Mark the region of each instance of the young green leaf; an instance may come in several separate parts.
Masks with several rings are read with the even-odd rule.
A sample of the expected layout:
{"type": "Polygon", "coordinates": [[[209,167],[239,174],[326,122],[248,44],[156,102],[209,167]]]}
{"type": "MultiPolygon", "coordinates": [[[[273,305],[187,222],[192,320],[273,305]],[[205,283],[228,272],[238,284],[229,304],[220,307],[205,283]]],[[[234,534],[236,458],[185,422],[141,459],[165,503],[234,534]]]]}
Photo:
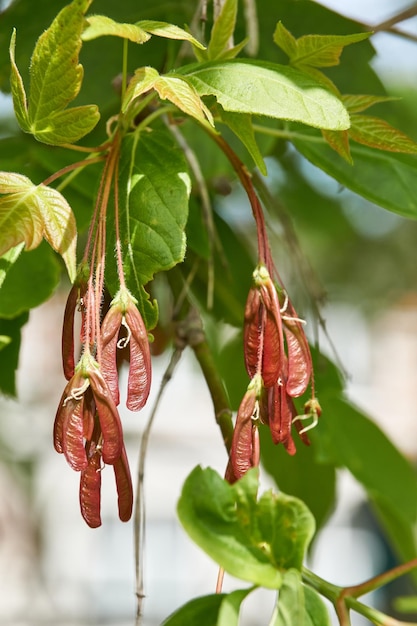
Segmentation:
{"type": "Polygon", "coordinates": [[[19,125],[23,131],[30,132],[30,125],[28,117],[27,103],[27,99],[23,81],[15,61],[15,52],[16,32],[15,28],[12,33],[9,50],[11,66],[11,75],[10,79],[11,85],[11,90],[15,114],[19,125]]]}
{"type": "Polygon", "coordinates": [[[233,34],[235,29],[237,13],[237,0],[225,0],[220,13],[214,23],[211,33],[210,39],[207,50],[207,54],[208,60],[214,60],[220,57],[224,51],[228,48],[228,44],[232,41],[233,34]]]}
{"type": "Polygon", "coordinates": [[[347,94],[349,95],[342,95],[341,97],[342,101],[349,112],[350,113],[358,113],[363,111],[376,104],[399,100],[395,97],[383,96],[368,95],[352,94],[353,95],[347,94]]]}
{"type": "Polygon", "coordinates": [[[348,132],[351,138],[361,144],[385,151],[414,154],[417,154],[417,143],[400,131],[381,119],[363,115],[353,114],[351,117],[351,127],[348,132]]]}
{"type": "Polygon", "coordinates": [[[125,112],[132,101],[143,93],[153,88],[163,100],[169,100],[185,113],[195,118],[202,123],[206,124],[208,119],[211,126],[215,125],[210,111],[205,105],[196,91],[193,86],[188,84],[183,78],[169,75],[162,76],[153,68],[149,67],[145,67],[137,70],[128,87],[123,104],[122,109],[125,112]]]}
{"type": "Polygon", "coordinates": [[[282,586],[279,593],[279,598],[277,603],[275,619],[271,622],[271,626],[305,626],[304,621],[305,607],[303,586],[301,580],[301,575],[298,570],[291,568],[286,571],[283,576],[282,586]]]}
{"type": "Polygon", "coordinates": [[[74,0],[71,4],[63,8],[46,31],[38,39],[31,59],[30,70],[30,93],[27,107],[23,83],[14,62],[14,50],[15,38],[13,34],[10,49],[12,64],[12,86],[16,115],[23,131],[32,133],[38,141],[55,145],[77,141],[93,129],[100,117],[96,105],[88,105],[65,111],[66,107],[79,93],[82,81],[83,67],[77,62],[81,43],[81,34],[85,24],[84,14],[92,0],[74,0]]]}
{"type": "Polygon", "coordinates": [[[206,553],[230,574],[244,580],[273,589],[278,589],[281,584],[281,575],[270,557],[261,537],[250,524],[254,520],[251,509],[256,506],[257,472],[249,471],[243,478],[232,486],[224,480],[213,470],[196,467],[185,481],[177,509],[180,520],[187,533],[206,553]]]}
{"type": "Polygon", "coordinates": [[[0,255],[24,241],[27,250],[32,250],[40,244],[42,237],[46,239],[53,249],[61,255],[66,265],[71,280],[74,280],[76,271],[76,238],[77,234],[75,219],[70,206],[62,195],[55,189],[42,185],[35,186],[26,176],[12,173],[0,172],[0,193],[5,195],[0,200],[0,255]]]}
{"type": "Polygon", "coordinates": [[[220,62],[212,62],[201,64],[195,64],[182,68],[177,72],[185,75],[201,96],[214,95],[225,110],[230,111],[268,116],[274,118],[298,121],[314,127],[337,130],[346,130],[350,124],[348,113],[339,99],[321,86],[318,82],[296,69],[276,64],[246,60],[231,60],[220,62]]]}
{"type": "Polygon", "coordinates": [[[249,114],[237,113],[232,113],[224,110],[220,110],[220,115],[221,119],[243,143],[252,157],[260,172],[265,176],[267,175],[267,169],[262,155],[256,141],[252,124],[251,116],[249,114]]]}
{"type": "Polygon", "coordinates": [[[135,43],[141,44],[149,40],[152,37],[145,31],[136,24],[120,23],[106,16],[100,15],[92,15],[87,17],[87,26],[81,36],[82,40],[89,41],[102,36],[115,36],[127,39],[135,43]]]}
{"type": "Polygon", "coordinates": [[[225,595],[222,603],[221,603],[216,625],[217,626],[239,626],[239,616],[242,603],[249,594],[253,591],[253,586],[246,589],[237,590],[225,595]]]}
{"type": "MultiPolygon", "coordinates": [[[[124,138],[121,152],[119,190],[120,228],[123,246],[123,262],[129,289],[139,301],[139,307],[148,330],[157,323],[157,309],[150,303],[144,287],[157,272],[168,270],[183,260],[185,252],[185,229],[188,213],[188,201],[190,190],[190,182],[184,157],[174,146],[170,134],[166,131],[155,131],[151,133],[129,135],[124,138]]],[[[108,275],[107,279],[111,290],[115,293],[118,289],[118,282],[116,276],[108,275]]],[[[114,240],[110,235],[107,252],[113,260],[114,240]]]]}
{"type": "Polygon", "coordinates": [[[349,131],[340,131],[322,130],[322,135],[325,140],[329,145],[335,151],[350,164],[353,164],[353,162],[350,151],[349,136],[349,131]]]}
{"type": "Polygon", "coordinates": [[[328,610],[319,594],[311,588],[307,586],[303,586],[304,592],[304,619],[303,626],[331,626],[331,622],[328,610]]]}
{"type": "Polygon", "coordinates": [[[205,46],[196,39],[187,31],[175,25],[163,21],[142,20],[135,24],[148,33],[152,35],[175,40],[187,41],[200,50],[205,50],[205,46]]]}
{"type": "Polygon", "coordinates": [[[258,502],[257,513],[257,523],[262,540],[267,546],[272,560],[280,570],[294,568],[301,570],[306,551],[315,532],[315,520],[311,513],[304,503],[297,498],[280,493],[276,494],[269,490],[261,496],[258,502]]]}
{"type": "Polygon", "coordinates": [[[296,40],[287,29],[279,21],[274,34],[274,42],[289,56],[291,64],[297,66],[330,67],[339,64],[341,54],[345,46],[365,40],[372,34],[370,33],[361,33],[346,35],[304,35],[296,40]]]}

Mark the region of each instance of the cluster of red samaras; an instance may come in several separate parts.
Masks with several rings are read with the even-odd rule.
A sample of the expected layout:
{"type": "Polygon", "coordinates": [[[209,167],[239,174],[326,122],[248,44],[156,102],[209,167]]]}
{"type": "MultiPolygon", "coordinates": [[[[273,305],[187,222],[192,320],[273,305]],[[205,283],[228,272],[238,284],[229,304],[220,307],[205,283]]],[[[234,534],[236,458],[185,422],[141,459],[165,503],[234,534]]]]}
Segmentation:
{"type": "Polygon", "coordinates": [[[292,423],[295,425],[303,442],[309,444],[306,431],[315,424],[321,412],[317,399],[313,396],[305,405],[305,415],[298,416],[292,399],[300,396],[307,390],[312,374],[312,361],[308,342],[303,329],[303,321],[299,319],[291,303],[282,289],[282,297],[285,301],[280,305],[278,293],[266,266],[260,263],[255,270],[253,276],[253,284],[249,292],[246,304],[244,328],[244,352],[246,369],[251,379],[238,411],[226,477],[229,482],[233,482],[240,478],[251,468],[259,464],[259,444],[258,421],[269,426],[272,438],[275,444],[282,443],[291,455],[296,451],[291,432],[292,423]],[[307,428],[302,423],[304,419],[310,419],[311,423],[307,428]]]}
{"type": "Polygon", "coordinates": [[[88,298],[94,297],[85,284],[81,286],[73,286],[68,298],[64,318],[62,346],[64,373],[68,381],[61,398],[54,423],[54,446],[59,453],[63,453],[70,467],[81,473],[80,486],[80,504],[82,516],[91,528],[101,526],[100,504],[101,498],[101,471],[104,465],[112,465],[114,470],[118,499],[119,518],[127,522],[131,516],[133,504],[133,492],[130,472],[124,444],[122,427],[117,407],[119,403],[119,391],[116,353],[118,347],[130,346],[130,363],[128,381],[127,407],[132,410],[139,410],[144,406],[149,394],[151,379],[151,361],[147,333],[134,299],[126,289],[120,290],[113,300],[97,332],[93,333],[94,320],[89,318],[89,313],[88,298]],[[81,333],[82,353],[79,362],[75,366],[74,353],[74,320],[77,307],[82,313],[81,333]],[[125,335],[119,340],[120,329],[124,327],[125,335]]]}

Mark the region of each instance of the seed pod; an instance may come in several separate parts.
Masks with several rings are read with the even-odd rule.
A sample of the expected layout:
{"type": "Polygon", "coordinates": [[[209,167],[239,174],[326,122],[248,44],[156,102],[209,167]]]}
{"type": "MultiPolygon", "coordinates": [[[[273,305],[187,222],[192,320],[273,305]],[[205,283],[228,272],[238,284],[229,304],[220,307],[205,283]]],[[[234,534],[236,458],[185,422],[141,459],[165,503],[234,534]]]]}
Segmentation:
{"type": "Polygon", "coordinates": [[[299,397],[305,392],[309,384],[312,372],[312,360],[308,342],[301,323],[295,319],[291,319],[292,317],[296,318],[296,313],[291,304],[289,304],[289,312],[291,317],[284,319],[284,330],[287,344],[288,358],[288,376],[286,389],[288,394],[292,397],[299,397]]]}
{"type": "Polygon", "coordinates": [[[76,400],[71,398],[71,395],[73,391],[82,387],[85,383],[85,379],[81,373],[77,372],[67,383],[62,394],[58,407],[55,418],[53,432],[53,438],[55,450],[59,453],[64,453],[63,444],[63,436],[64,424],[68,416],[74,409],[76,400]]]}
{"type": "Polygon", "coordinates": [[[126,522],[131,518],[133,503],[133,490],[131,476],[127,457],[125,448],[123,445],[121,455],[120,457],[113,466],[115,475],[116,485],[118,496],[118,505],[119,517],[121,521],[126,522]]]}
{"type": "Polygon", "coordinates": [[[87,524],[92,528],[98,528],[101,524],[100,508],[101,502],[101,467],[100,469],[101,458],[100,453],[96,450],[89,458],[87,468],[81,472],[79,497],[81,513],[87,524]]]}
{"type": "Polygon", "coordinates": [[[266,312],[266,316],[264,324],[263,350],[262,367],[262,376],[265,387],[272,387],[283,374],[282,370],[284,359],[282,325],[281,318],[279,301],[275,287],[271,280],[261,287],[261,297],[263,301],[266,312]]]}
{"type": "Polygon", "coordinates": [[[259,291],[255,286],[250,288],[245,308],[244,327],[244,352],[245,364],[248,375],[252,378],[260,369],[262,361],[261,351],[262,349],[262,334],[263,306],[260,297],[259,291]]]}
{"type": "Polygon", "coordinates": [[[101,325],[101,357],[100,364],[103,375],[111,391],[114,402],[117,406],[120,400],[116,352],[119,333],[123,318],[122,312],[119,305],[115,304],[110,307],[101,325]]]}
{"type": "Polygon", "coordinates": [[[149,344],[146,329],[143,320],[139,311],[134,303],[130,302],[127,307],[125,315],[125,320],[131,334],[130,339],[130,362],[128,379],[127,408],[133,411],[138,411],[145,405],[149,395],[151,383],[151,360],[149,344]]]}
{"type": "Polygon", "coordinates": [[[291,398],[287,395],[284,384],[277,384],[268,391],[269,424],[272,438],[275,444],[282,443],[286,443],[291,437],[292,418],[296,415],[296,410],[291,398]]]}
{"type": "Polygon", "coordinates": [[[255,435],[253,430],[258,428],[253,422],[252,417],[254,416],[257,399],[256,398],[256,390],[250,387],[246,392],[239,407],[232,442],[230,457],[230,466],[226,473],[226,477],[229,482],[233,482],[239,479],[250,469],[254,466],[254,441],[255,435]]]}
{"type": "Polygon", "coordinates": [[[91,441],[93,433],[95,422],[96,408],[92,391],[90,386],[86,391],[84,395],[83,410],[83,433],[84,437],[87,441],[91,441]]]}
{"type": "Polygon", "coordinates": [[[64,374],[66,379],[70,380],[74,374],[75,365],[74,352],[74,324],[75,312],[79,295],[79,288],[77,285],[73,285],[68,296],[65,309],[62,333],[62,361],[64,374]]]}
{"type": "Polygon", "coordinates": [[[118,412],[109,388],[99,369],[93,365],[88,370],[87,374],[89,378],[98,415],[103,438],[103,447],[102,452],[104,463],[109,464],[114,464],[121,455],[123,438],[122,428],[118,412]]]}
{"type": "Polygon", "coordinates": [[[84,395],[78,400],[74,400],[70,399],[65,407],[69,409],[66,413],[63,425],[62,442],[62,446],[65,457],[70,467],[76,471],[84,470],[88,464],[87,458],[84,446],[83,433],[84,429],[83,418],[84,395]]]}
{"type": "Polygon", "coordinates": [[[75,365],[74,352],[74,326],[75,312],[79,302],[85,295],[87,288],[87,284],[83,282],[80,284],[74,284],[71,289],[68,296],[65,309],[62,333],[62,361],[64,374],[67,380],[70,380],[74,374],[75,365]]]}

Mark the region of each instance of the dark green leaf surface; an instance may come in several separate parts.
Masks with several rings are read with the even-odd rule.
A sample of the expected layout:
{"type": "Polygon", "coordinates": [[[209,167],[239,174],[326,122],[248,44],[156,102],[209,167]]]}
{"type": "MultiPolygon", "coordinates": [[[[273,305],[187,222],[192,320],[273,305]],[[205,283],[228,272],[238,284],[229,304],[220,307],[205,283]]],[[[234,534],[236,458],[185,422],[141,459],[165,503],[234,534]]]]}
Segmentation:
{"type": "MultiPolygon", "coordinates": [[[[0,317],[9,319],[17,316],[24,312],[41,304],[51,296],[60,281],[61,270],[56,258],[49,246],[45,242],[31,252],[23,252],[7,269],[4,282],[0,287],[0,317]]],[[[3,258],[0,258],[0,274],[1,274],[3,258]]]]}
{"type": "Polygon", "coordinates": [[[304,619],[303,626],[331,626],[331,622],[328,610],[322,599],[315,590],[311,589],[310,587],[304,586],[304,600],[305,604],[304,613],[304,619]]]}
{"type": "Polygon", "coordinates": [[[352,143],[351,146],[352,166],[336,155],[332,149],[323,144],[307,141],[295,140],[294,145],[308,160],[334,178],[343,185],[374,203],[394,212],[409,218],[417,219],[417,188],[415,184],[417,172],[417,158],[409,155],[395,155],[352,143]]]}
{"type": "Polygon", "coordinates": [[[279,598],[277,606],[277,612],[275,620],[272,622],[272,626],[304,626],[303,621],[305,609],[304,600],[304,593],[303,586],[301,582],[301,575],[299,571],[295,569],[290,569],[284,573],[283,578],[282,586],[279,593],[279,598]]]}
{"type": "MultiPolygon", "coordinates": [[[[120,193],[120,226],[124,266],[128,287],[139,300],[142,314],[148,328],[152,328],[156,323],[157,312],[149,301],[144,287],[157,272],[168,270],[183,260],[185,252],[185,229],[188,213],[188,199],[190,191],[190,182],[184,157],[174,146],[168,132],[155,131],[150,134],[128,135],[123,142],[121,157],[119,189],[120,193]]],[[[114,239],[110,244],[108,254],[112,261],[109,265],[114,265],[113,261],[114,239]]],[[[112,290],[117,292],[117,279],[110,276],[112,290]]]]}
{"type": "Polygon", "coordinates": [[[15,375],[18,367],[21,336],[21,328],[28,320],[28,313],[23,314],[11,320],[0,318],[0,336],[4,336],[10,338],[10,342],[0,351],[0,392],[6,395],[12,396],[16,396],[16,384],[15,375]]]}
{"type": "Polygon", "coordinates": [[[310,433],[314,445],[320,445],[320,454],[327,455],[328,461],[348,469],[370,494],[383,501],[397,513],[410,523],[415,523],[417,516],[417,480],[414,472],[407,460],[403,457],[375,423],[350,404],[334,394],[321,394],[320,399],[323,411],[318,427],[310,433]]]}
{"type": "Polygon", "coordinates": [[[303,73],[290,67],[261,61],[255,62],[239,60],[232,60],[221,62],[212,62],[183,67],[179,72],[187,77],[200,95],[213,95],[226,111],[254,114],[300,122],[314,127],[338,130],[348,129],[350,123],[348,113],[339,99],[331,93],[321,87],[319,83],[303,73]]]}

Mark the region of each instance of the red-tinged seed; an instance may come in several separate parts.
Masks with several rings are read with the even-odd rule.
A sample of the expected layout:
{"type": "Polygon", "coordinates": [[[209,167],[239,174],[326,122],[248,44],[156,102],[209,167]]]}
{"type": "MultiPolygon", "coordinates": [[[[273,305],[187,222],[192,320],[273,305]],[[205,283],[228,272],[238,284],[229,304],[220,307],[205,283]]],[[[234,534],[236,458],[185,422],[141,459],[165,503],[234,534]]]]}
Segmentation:
{"type": "Polygon", "coordinates": [[[247,471],[253,467],[253,432],[252,434],[253,423],[252,418],[255,412],[256,400],[256,394],[254,389],[249,389],[245,394],[240,405],[238,412],[233,436],[230,456],[231,466],[231,472],[236,481],[242,477],[247,471]]]}
{"type": "Polygon", "coordinates": [[[133,490],[131,476],[127,457],[125,448],[123,446],[121,455],[114,465],[114,469],[118,499],[118,505],[119,517],[121,521],[126,522],[131,518],[133,505],[133,490]]]}
{"type": "Polygon", "coordinates": [[[96,408],[92,391],[90,386],[86,391],[84,395],[83,412],[83,435],[86,440],[89,441],[92,439],[95,423],[96,408]]]}
{"type": "Polygon", "coordinates": [[[64,453],[62,442],[63,438],[63,425],[67,415],[69,413],[73,410],[75,399],[70,398],[72,391],[82,386],[85,381],[81,373],[76,373],[66,385],[62,394],[55,417],[53,432],[53,438],[55,450],[59,453],[64,453]]]}
{"type": "Polygon", "coordinates": [[[64,374],[67,380],[70,380],[74,374],[75,363],[74,354],[74,324],[75,312],[77,305],[79,294],[79,288],[77,285],[73,285],[68,296],[65,309],[62,333],[62,361],[64,374]]]}
{"type": "Polygon", "coordinates": [[[120,418],[109,388],[100,371],[94,365],[89,369],[88,374],[96,406],[103,438],[103,450],[102,448],[103,459],[106,464],[114,464],[121,455],[123,438],[122,428],[120,418]]]}
{"type": "Polygon", "coordinates": [[[266,284],[262,285],[261,290],[261,296],[266,312],[264,324],[262,367],[262,376],[265,387],[272,387],[283,374],[282,370],[284,361],[283,340],[283,334],[279,302],[276,290],[271,280],[266,284]]]}
{"type": "Polygon", "coordinates": [[[145,326],[141,316],[136,306],[131,303],[127,308],[125,316],[125,320],[131,334],[130,339],[130,362],[128,379],[127,408],[133,411],[138,411],[145,405],[149,395],[151,383],[151,360],[149,343],[145,326]]]}
{"type": "Polygon", "coordinates": [[[80,491],[79,495],[81,514],[88,525],[92,528],[98,528],[101,524],[100,508],[101,502],[101,456],[96,450],[89,459],[87,468],[81,472],[80,485],[80,491]]]}
{"type": "Polygon", "coordinates": [[[76,471],[81,471],[85,469],[88,464],[86,452],[84,447],[83,432],[83,414],[84,396],[77,400],[71,400],[66,404],[70,409],[66,414],[63,426],[62,446],[65,457],[70,467],[76,471]]]}
{"type": "Polygon", "coordinates": [[[105,317],[101,326],[101,359],[100,364],[103,375],[110,389],[116,405],[118,405],[120,400],[118,379],[117,360],[116,356],[119,333],[123,318],[122,312],[119,306],[111,306],[105,317]]]}
{"type": "Polygon", "coordinates": [[[312,360],[308,342],[300,322],[289,320],[285,320],[284,325],[284,330],[287,344],[288,358],[288,366],[287,393],[292,397],[299,397],[307,390],[310,380],[312,372],[312,360]]]}
{"type": "Polygon", "coordinates": [[[244,356],[246,369],[248,374],[251,378],[257,373],[261,366],[262,336],[263,305],[261,301],[259,291],[256,287],[252,287],[249,291],[245,307],[244,328],[244,356]]]}
{"type": "Polygon", "coordinates": [[[272,438],[275,444],[284,443],[291,437],[291,430],[292,420],[296,413],[295,408],[291,399],[286,393],[284,385],[276,384],[269,392],[269,424],[272,438]]]}

